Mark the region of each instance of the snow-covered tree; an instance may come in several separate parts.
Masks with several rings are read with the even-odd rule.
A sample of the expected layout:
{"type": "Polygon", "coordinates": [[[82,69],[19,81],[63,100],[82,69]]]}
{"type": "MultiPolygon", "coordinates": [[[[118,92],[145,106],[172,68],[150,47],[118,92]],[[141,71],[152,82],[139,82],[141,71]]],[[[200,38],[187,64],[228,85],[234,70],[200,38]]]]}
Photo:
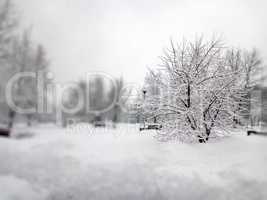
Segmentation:
{"type": "Polygon", "coordinates": [[[242,113],[247,107],[243,97],[246,93],[244,88],[246,71],[241,62],[237,63],[235,67],[229,63],[229,53],[220,40],[216,39],[204,41],[201,37],[193,42],[184,41],[180,44],[175,44],[172,40],[170,48],[165,50],[164,54],[161,58],[161,64],[158,73],[162,74],[160,80],[158,75],[154,75],[154,80],[157,81],[160,89],[160,94],[157,98],[153,97],[146,100],[146,104],[151,108],[146,107],[146,112],[153,112],[154,117],[159,117],[164,128],[159,134],[161,139],[179,139],[183,141],[195,141],[206,142],[211,136],[211,134],[216,134],[216,130],[223,130],[233,126],[234,118],[241,121],[242,117],[242,113]],[[157,104],[160,100],[160,105],[157,104]]]}

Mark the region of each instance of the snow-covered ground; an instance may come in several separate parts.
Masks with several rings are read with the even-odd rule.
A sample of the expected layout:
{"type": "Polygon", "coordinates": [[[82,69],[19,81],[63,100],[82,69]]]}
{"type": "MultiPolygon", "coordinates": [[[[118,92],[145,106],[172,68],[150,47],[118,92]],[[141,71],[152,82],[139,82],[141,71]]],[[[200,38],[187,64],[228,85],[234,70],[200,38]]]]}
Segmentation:
{"type": "MultiPolygon", "coordinates": [[[[153,138],[153,132],[144,132],[140,134],[136,127],[122,128],[115,130],[92,129],[87,126],[66,130],[50,126],[43,126],[32,129],[30,135],[25,134],[19,138],[8,139],[0,138],[0,200],[79,200],[104,199],[125,200],[132,199],[136,200],[191,199],[219,200],[224,199],[242,200],[267,199],[267,137],[255,136],[248,137],[244,134],[235,134],[230,137],[207,144],[181,144],[176,142],[166,143],[160,143],[153,138]]],[[[23,133],[23,127],[18,130],[23,133]]],[[[30,130],[24,130],[26,134],[30,130]]]]}

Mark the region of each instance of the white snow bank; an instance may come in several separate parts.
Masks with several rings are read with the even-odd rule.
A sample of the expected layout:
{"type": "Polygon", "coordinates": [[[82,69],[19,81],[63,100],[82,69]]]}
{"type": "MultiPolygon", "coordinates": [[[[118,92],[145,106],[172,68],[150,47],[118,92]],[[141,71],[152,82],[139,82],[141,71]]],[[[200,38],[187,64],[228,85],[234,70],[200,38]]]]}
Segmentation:
{"type": "Polygon", "coordinates": [[[209,144],[195,144],[161,143],[153,139],[153,132],[138,132],[136,127],[127,128],[122,126],[118,130],[92,129],[83,128],[73,133],[66,129],[40,127],[32,131],[37,132],[35,137],[16,140],[0,139],[0,157],[3,161],[0,165],[0,199],[8,200],[19,199],[36,200],[40,199],[51,200],[65,200],[114,199],[118,200],[133,199],[203,199],[207,200],[222,199],[244,200],[267,199],[267,138],[258,136],[235,135],[209,144]],[[16,198],[21,195],[24,198],[16,198]]]}
{"type": "Polygon", "coordinates": [[[39,189],[33,185],[24,180],[11,175],[6,175],[8,176],[0,176],[0,195],[1,200],[44,200],[46,196],[45,192],[39,189]]]}

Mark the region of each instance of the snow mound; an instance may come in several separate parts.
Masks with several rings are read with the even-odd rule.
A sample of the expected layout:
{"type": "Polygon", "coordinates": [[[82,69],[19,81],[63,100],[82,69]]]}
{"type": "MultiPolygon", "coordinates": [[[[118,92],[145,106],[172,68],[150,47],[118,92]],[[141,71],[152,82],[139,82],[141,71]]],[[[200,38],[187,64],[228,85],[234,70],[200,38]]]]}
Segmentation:
{"type": "Polygon", "coordinates": [[[183,144],[175,142],[161,143],[153,138],[154,132],[140,133],[135,127],[131,130],[120,128],[116,130],[112,129],[110,131],[101,129],[89,130],[85,129],[71,134],[67,129],[38,127],[30,131],[36,133],[34,137],[21,140],[9,139],[0,139],[0,155],[1,159],[0,170],[0,200],[86,200],[90,199],[103,200],[115,199],[119,200],[138,199],[157,200],[166,199],[175,200],[179,199],[228,200],[267,200],[267,138],[258,136],[247,137],[244,133],[235,135],[207,144],[183,144]]]}

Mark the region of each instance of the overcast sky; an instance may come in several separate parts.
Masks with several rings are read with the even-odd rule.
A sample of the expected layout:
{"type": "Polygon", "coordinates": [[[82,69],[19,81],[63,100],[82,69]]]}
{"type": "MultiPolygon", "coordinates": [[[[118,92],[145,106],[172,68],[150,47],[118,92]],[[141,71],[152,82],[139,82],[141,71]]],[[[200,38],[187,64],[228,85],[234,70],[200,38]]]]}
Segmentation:
{"type": "Polygon", "coordinates": [[[227,44],[232,46],[247,48],[255,47],[259,49],[263,58],[267,59],[267,50],[266,46],[267,36],[267,0],[261,0],[156,0],[35,0],[14,0],[25,25],[33,25],[33,34],[35,39],[43,43],[47,49],[50,58],[52,62],[51,69],[54,73],[57,81],[64,82],[82,77],[85,72],[96,71],[102,71],[115,76],[123,75],[128,82],[142,82],[148,67],[151,67],[157,63],[164,47],[168,46],[171,37],[180,41],[184,37],[188,39],[193,38],[197,35],[203,34],[208,37],[215,33],[223,36],[227,44]]]}

